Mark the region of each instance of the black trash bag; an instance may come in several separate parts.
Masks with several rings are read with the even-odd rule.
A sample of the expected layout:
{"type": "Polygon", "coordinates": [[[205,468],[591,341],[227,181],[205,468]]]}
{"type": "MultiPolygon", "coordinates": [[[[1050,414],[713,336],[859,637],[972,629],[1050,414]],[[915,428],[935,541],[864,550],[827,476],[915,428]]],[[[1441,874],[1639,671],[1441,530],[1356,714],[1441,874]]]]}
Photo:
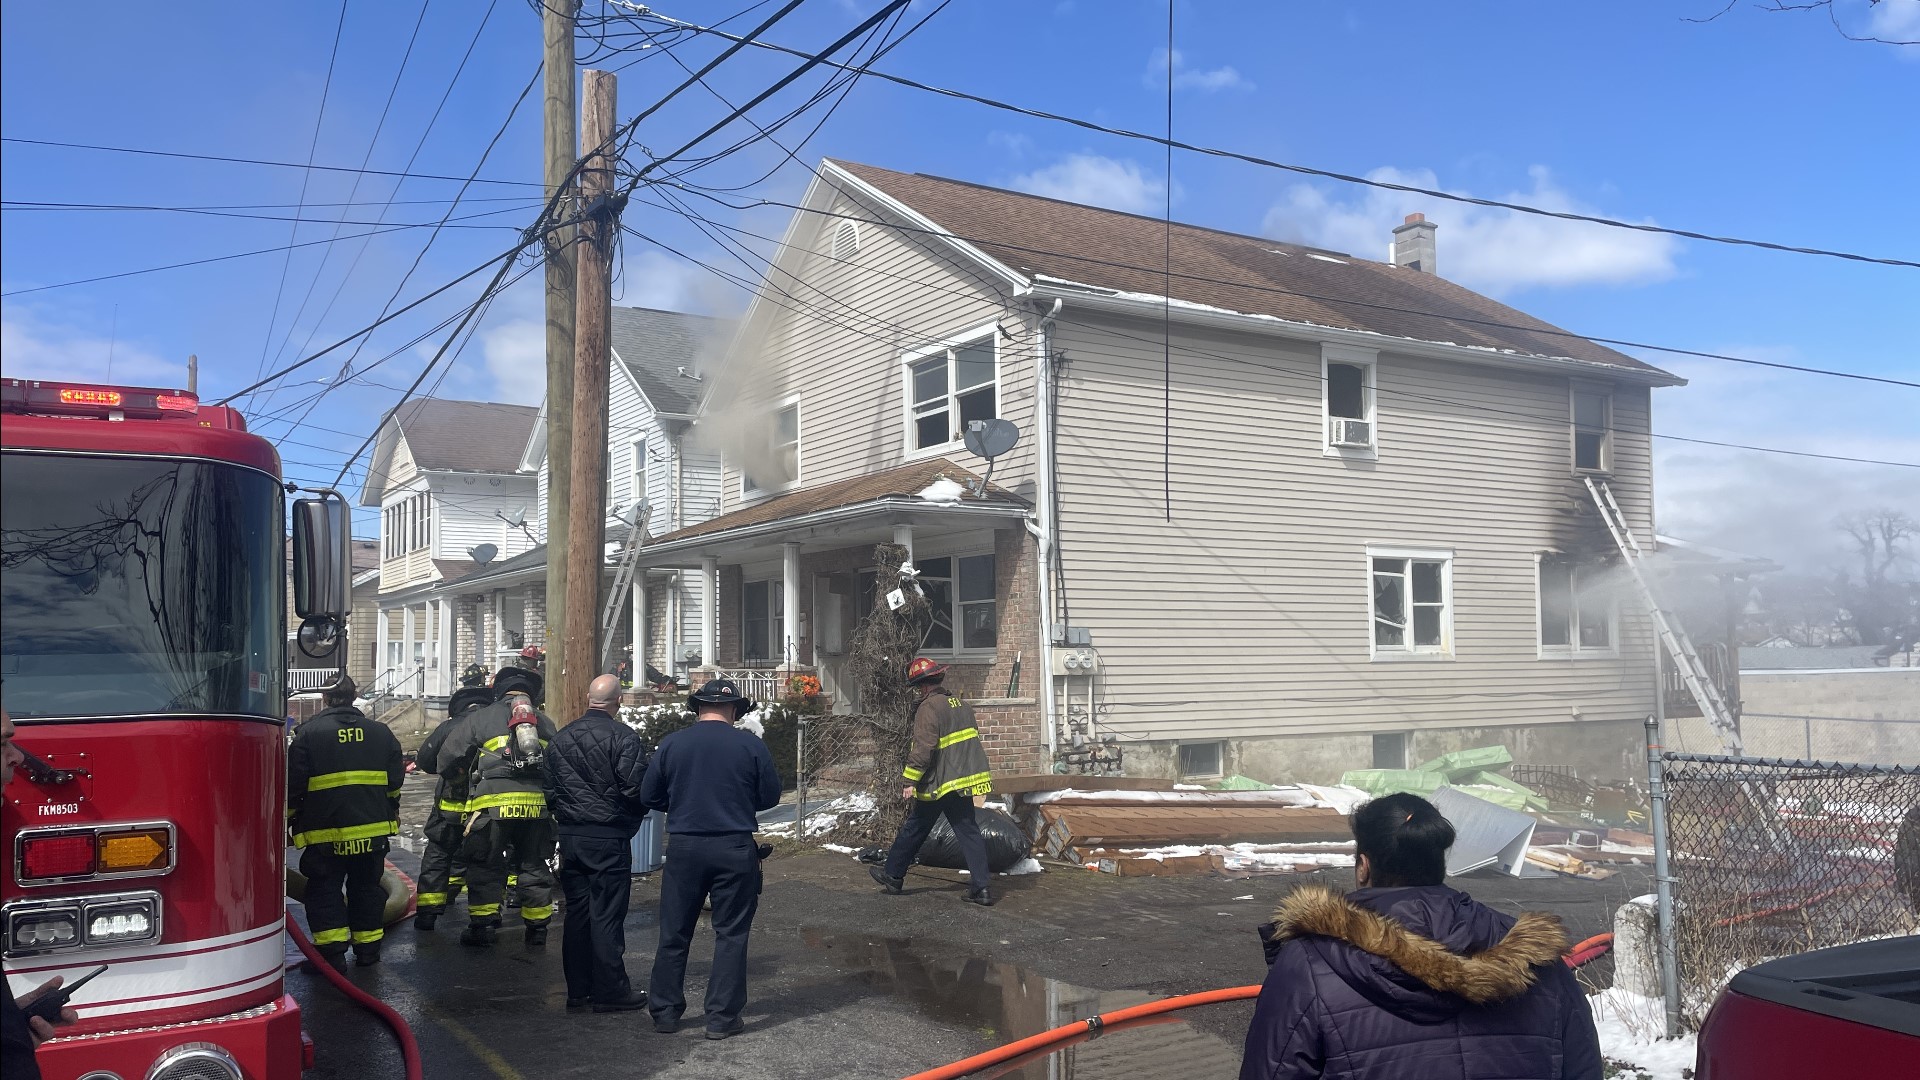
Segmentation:
{"type": "MultiPolygon", "coordinates": [[[[975,818],[985,843],[990,871],[996,873],[1003,872],[1032,855],[1029,840],[1010,816],[996,809],[976,807],[975,818]]],[[[954,869],[965,869],[966,865],[957,839],[944,815],[937,819],[916,861],[923,865],[954,869]]]]}

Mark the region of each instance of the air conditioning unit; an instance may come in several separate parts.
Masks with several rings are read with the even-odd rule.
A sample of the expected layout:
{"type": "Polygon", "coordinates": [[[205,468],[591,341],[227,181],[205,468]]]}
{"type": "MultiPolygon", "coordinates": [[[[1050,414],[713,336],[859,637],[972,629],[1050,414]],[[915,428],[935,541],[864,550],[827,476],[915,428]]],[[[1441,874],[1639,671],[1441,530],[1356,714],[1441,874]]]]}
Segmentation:
{"type": "Polygon", "coordinates": [[[1370,447],[1374,444],[1371,421],[1342,418],[1331,419],[1332,436],[1331,441],[1334,446],[1345,447],[1370,447]]]}

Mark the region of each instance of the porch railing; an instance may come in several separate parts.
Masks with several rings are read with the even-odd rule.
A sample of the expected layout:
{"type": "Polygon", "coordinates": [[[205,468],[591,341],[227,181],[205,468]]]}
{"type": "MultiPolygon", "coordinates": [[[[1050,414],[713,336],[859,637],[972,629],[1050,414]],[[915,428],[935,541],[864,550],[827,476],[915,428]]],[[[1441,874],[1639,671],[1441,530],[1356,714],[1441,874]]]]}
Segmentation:
{"type": "Polygon", "coordinates": [[[786,678],[776,671],[763,669],[720,670],[719,677],[733,679],[744,694],[757,701],[766,701],[781,698],[785,692],[786,678]]]}
{"type": "Polygon", "coordinates": [[[287,690],[291,693],[300,693],[317,691],[332,683],[338,675],[335,668],[293,668],[288,670],[287,690]]]}

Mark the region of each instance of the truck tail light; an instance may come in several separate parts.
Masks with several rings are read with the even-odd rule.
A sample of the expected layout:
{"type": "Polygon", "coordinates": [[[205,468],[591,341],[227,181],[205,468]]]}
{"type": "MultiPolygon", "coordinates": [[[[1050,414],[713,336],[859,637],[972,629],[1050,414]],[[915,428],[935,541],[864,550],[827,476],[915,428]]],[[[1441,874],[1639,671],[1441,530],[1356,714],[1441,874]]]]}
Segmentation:
{"type": "Polygon", "coordinates": [[[137,873],[165,869],[172,861],[170,830],[163,828],[143,828],[127,830],[102,831],[97,834],[98,872],[104,874],[137,873]]]}
{"type": "Polygon", "coordinates": [[[22,880],[61,879],[88,876],[95,872],[95,839],[92,830],[86,830],[25,837],[21,838],[20,876],[22,880]]]}
{"type": "Polygon", "coordinates": [[[146,897],[110,903],[90,903],[86,905],[84,938],[88,945],[122,944],[142,942],[155,939],[158,931],[157,900],[146,897]]]}

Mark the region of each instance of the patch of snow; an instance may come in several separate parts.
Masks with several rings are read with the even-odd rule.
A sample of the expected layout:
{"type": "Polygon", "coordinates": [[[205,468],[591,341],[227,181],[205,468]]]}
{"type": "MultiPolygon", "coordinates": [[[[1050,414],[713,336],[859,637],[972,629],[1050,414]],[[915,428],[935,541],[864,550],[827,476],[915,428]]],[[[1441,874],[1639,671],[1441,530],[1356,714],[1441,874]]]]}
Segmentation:
{"type": "Polygon", "coordinates": [[[1314,805],[1333,808],[1344,815],[1350,815],[1354,809],[1371,798],[1370,794],[1359,788],[1349,785],[1315,785],[1302,783],[1297,786],[1316,800],[1314,805]]]}
{"type": "Polygon", "coordinates": [[[1337,258],[1308,251],[1307,256],[1316,260],[1341,265],[1348,265],[1347,260],[1337,258]]]}
{"type": "Polygon", "coordinates": [[[744,730],[749,731],[756,736],[764,739],[765,733],[764,725],[757,717],[749,716],[735,722],[735,727],[744,730]]]}
{"type": "Polygon", "coordinates": [[[1246,901],[1255,899],[1254,894],[1247,894],[1247,895],[1231,898],[1236,901],[1246,901]]]}
{"type": "Polygon", "coordinates": [[[854,856],[858,855],[858,849],[846,846],[828,843],[821,844],[823,849],[843,854],[854,856]]]}
{"type": "Polygon", "coordinates": [[[961,502],[965,489],[962,485],[946,477],[940,477],[917,493],[918,497],[929,502],[944,505],[953,505],[961,502]]]}
{"type": "Polygon", "coordinates": [[[1022,794],[1021,798],[1029,804],[1082,801],[1147,803],[1154,804],[1247,804],[1303,807],[1327,805],[1299,787],[1280,787],[1268,790],[1232,791],[1193,790],[1127,791],[1092,791],[1072,789],[1022,794]]]}
{"type": "Polygon", "coordinates": [[[1044,869],[1037,859],[1029,856],[1003,872],[1005,876],[1013,876],[1039,873],[1043,873],[1044,869]]]}
{"type": "Polygon", "coordinates": [[[1617,1075],[1626,1080],[1682,1080],[1694,1067],[1697,1055],[1695,1036],[1690,1034],[1674,1039],[1659,1037],[1664,1028],[1664,1005],[1658,997],[1648,997],[1616,988],[1604,991],[1589,998],[1603,1056],[1625,1067],[1617,1075]]]}
{"type": "Polygon", "coordinates": [[[1178,791],[1203,791],[1208,790],[1206,785],[1177,783],[1173,785],[1173,790],[1178,791]]]}

